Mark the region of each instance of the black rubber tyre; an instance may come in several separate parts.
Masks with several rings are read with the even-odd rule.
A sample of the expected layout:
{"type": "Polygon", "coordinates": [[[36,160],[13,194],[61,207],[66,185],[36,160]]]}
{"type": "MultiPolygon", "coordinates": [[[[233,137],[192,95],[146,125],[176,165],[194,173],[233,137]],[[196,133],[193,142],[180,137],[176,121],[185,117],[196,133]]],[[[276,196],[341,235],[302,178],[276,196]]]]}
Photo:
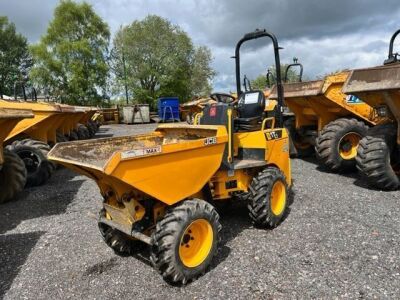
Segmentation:
{"type": "Polygon", "coordinates": [[[363,122],[353,118],[352,119],[340,118],[329,123],[322,129],[316,140],[315,150],[318,158],[326,167],[335,172],[341,172],[352,171],[356,169],[356,151],[359,141],[367,134],[368,126],[363,122]]]}
{"type": "MultiPolygon", "coordinates": [[[[131,237],[115,229],[114,229],[107,225],[99,222],[98,225],[101,234],[104,240],[108,246],[114,250],[117,254],[122,255],[127,255],[132,254],[132,251],[137,247],[139,242],[131,237]]],[[[99,218],[105,217],[106,214],[103,208],[99,213],[99,218]]]]}
{"type": "Polygon", "coordinates": [[[289,191],[284,174],[279,169],[271,167],[268,167],[261,172],[255,177],[254,177],[250,186],[250,194],[248,208],[250,217],[255,225],[260,227],[273,228],[277,227],[288,213],[289,201],[289,191]]]}
{"type": "Polygon", "coordinates": [[[313,155],[315,150],[314,151],[314,147],[310,144],[305,143],[301,141],[301,137],[299,135],[296,131],[295,124],[295,117],[291,117],[284,121],[284,126],[287,130],[289,135],[289,149],[290,157],[308,157],[313,155]]]}
{"type": "Polygon", "coordinates": [[[25,165],[27,172],[27,179],[26,186],[38,186],[44,184],[51,176],[55,168],[54,164],[47,160],[47,155],[50,150],[49,145],[40,141],[29,139],[15,141],[10,145],[7,146],[7,149],[18,155],[23,161],[25,165]]]}
{"type": "Polygon", "coordinates": [[[393,124],[377,125],[376,127],[370,129],[366,136],[360,142],[358,149],[356,161],[358,169],[366,180],[369,186],[382,190],[396,190],[400,188],[400,154],[396,146],[397,127],[393,124]]]}
{"type": "Polygon", "coordinates": [[[59,132],[57,132],[56,135],[56,139],[57,143],[66,142],[68,141],[68,138],[61,133],[59,132]]]}
{"type": "Polygon", "coordinates": [[[95,128],[95,126],[90,122],[88,122],[86,126],[88,130],[89,134],[90,139],[91,138],[96,134],[97,128],[95,128]]]}
{"type": "Polygon", "coordinates": [[[13,199],[22,191],[26,183],[27,177],[27,172],[24,163],[21,158],[17,155],[5,149],[4,150],[4,160],[3,164],[0,168],[0,203],[4,203],[13,199]]]}
{"type": "Polygon", "coordinates": [[[77,132],[79,140],[85,140],[90,138],[90,134],[88,128],[84,125],[80,124],[78,127],[77,132]]]}
{"type": "Polygon", "coordinates": [[[88,122],[88,126],[91,126],[94,130],[96,132],[98,131],[99,125],[96,121],[90,120],[88,122]]]}
{"type": "MultiPolygon", "coordinates": [[[[213,258],[217,254],[219,239],[219,234],[221,227],[218,214],[212,205],[203,200],[195,199],[193,200],[186,200],[171,208],[160,221],[156,224],[156,228],[152,235],[152,249],[151,260],[154,266],[167,282],[173,284],[185,284],[205,273],[208,269],[213,258]],[[188,258],[180,254],[188,248],[195,247],[199,251],[198,245],[201,247],[208,247],[204,257],[198,265],[189,266],[183,262],[188,258]],[[190,235],[200,231],[193,229],[194,233],[189,229],[196,224],[201,224],[206,224],[208,229],[203,233],[209,237],[213,236],[211,241],[198,244],[195,243],[203,239],[199,237],[198,239],[190,235]]],[[[198,254],[200,252],[194,251],[198,254]]]]}
{"type": "Polygon", "coordinates": [[[76,130],[72,130],[74,131],[71,131],[69,137],[69,141],[74,141],[79,140],[79,138],[78,134],[76,130]]]}

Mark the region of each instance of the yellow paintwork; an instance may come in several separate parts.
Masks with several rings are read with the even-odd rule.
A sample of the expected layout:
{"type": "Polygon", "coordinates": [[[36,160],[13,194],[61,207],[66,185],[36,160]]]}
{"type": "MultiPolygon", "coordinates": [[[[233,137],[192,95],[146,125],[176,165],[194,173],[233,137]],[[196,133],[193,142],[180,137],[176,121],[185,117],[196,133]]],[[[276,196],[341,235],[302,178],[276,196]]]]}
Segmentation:
{"type": "Polygon", "coordinates": [[[29,109],[33,111],[34,117],[30,119],[23,120],[16,125],[9,133],[5,139],[6,141],[11,140],[21,134],[27,135],[31,138],[47,143],[56,143],[56,133],[59,132],[65,135],[69,135],[73,130],[77,129],[79,123],[86,124],[94,114],[96,110],[86,107],[80,107],[48,102],[28,102],[14,101],[0,100],[0,108],[19,109],[29,109]]]}
{"type": "Polygon", "coordinates": [[[32,110],[31,112],[30,110],[8,109],[0,108],[0,129],[1,127],[0,134],[0,166],[2,165],[3,161],[3,143],[6,139],[9,134],[13,129],[21,120],[26,119],[33,118],[32,110]]]}
{"type": "Polygon", "coordinates": [[[370,105],[376,108],[382,107],[386,107],[387,115],[383,122],[388,123],[392,122],[397,123],[397,144],[400,145],[400,83],[400,63],[396,63],[392,64],[364,69],[356,69],[352,71],[345,84],[342,92],[355,95],[363,100],[370,105]]]}
{"type": "Polygon", "coordinates": [[[213,245],[214,235],[213,230],[211,224],[207,220],[203,219],[197,219],[190,224],[185,230],[181,238],[179,248],[179,257],[181,261],[186,267],[190,268],[194,268],[202,264],[206,260],[209,255],[213,245]]]}
{"type": "MultiPolygon", "coordinates": [[[[122,148],[126,143],[121,143],[119,150],[114,139],[100,139],[87,142],[85,141],[60,145],[56,145],[49,154],[49,158],[67,166],[74,165],[80,170],[84,170],[99,181],[104,182],[104,186],[111,186],[119,198],[133,188],[157,199],[169,205],[173,204],[199,191],[220,166],[223,153],[228,138],[225,126],[198,126],[194,128],[189,125],[183,125],[165,124],[158,127],[152,134],[124,137],[132,145],[137,142],[137,149],[160,147],[160,152],[147,155],[127,157],[123,158],[124,153],[136,148],[122,148]],[[86,162],[79,159],[79,146],[87,143],[92,147],[105,148],[110,147],[110,156],[100,163],[86,162]],[[53,156],[59,151],[67,151],[69,146],[72,150],[69,155],[77,155],[76,160],[69,160],[67,155],[53,156]],[[186,139],[188,133],[195,132],[199,135],[199,139],[186,139]],[[215,144],[204,145],[208,137],[216,137],[215,144]]],[[[107,191],[102,189],[103,194],[107,191]]]]}
{"type": "Polygon", "coordinates": [[[284,174],[288,185],[291,186],[291,171],[289,155],[288,134],[286,129],[267,129],[263,131],[246,132],[234,133],[234,152],[236,156],[238,154],[239,148],[256,149],[265,149],[265,160],[268,164],[276,167],[280,169],[284,174]],[[267,140],[266,137],[271,137],[271,132],[281,131],[282,135],[281,138],[267,140]]]}
{"type": "MultiPolygon", "coordinates": [[[[274,119],[270,118],[264,122],[260,131],[234,133],[231,141],[229,131],[233,130],[233,125],[224,126],[169,124],[161,125],[152,133],[133,136],[101,139],[58,144],[50,151],[48,158],[54,161],[96,180],[105,201],[104,207],[115,222],[131,225],[144,217],[145,210],[140,201],[147,199],[158,199],[152,213],[155,221],[162,216],[166,206],[175,204],[187,198],[206,198],[202,191],[204,186],[209,186],[214,200],[223,200],[231,197],[233,192],[247,192],[253,177],[266,166],[273,166],[279,168],[285,174],[287,186],[291,186],[291,175],[289,155],[288,136],[286,129],[274,129],[274,119]],[[226,151],[233,164],[243,162],[242,166],[229,171],[220,169],[225,148],[233,143],[233,153],[226,151]],[[239,160],[238,156],[240,148],[249,150],[253,149],[262,155],[258,160],[239,160]],[[265,129],[267,121],[272,123],[271,128],[265,129]],[[235,186],[227,186],[226,182],[235,182],[235,186]],[[256,161],[256,166],[250,165],[256,161]]],[[[228,114],[233,113],[228,109],[228,114]]]]}
{"type": "MultiPolygon", "coordinates": [[[[255,172],[250,171],[241,169],[243,170],[235,170],[234,174],[230,174],[226,171],[219,171],[211,178],[210,182],[210,186],[212,194],[214,200],[222,200],[231,198],[231,194],[238,191],[243,191],[247,192],[250,185],[252,179],[255,174],[255,172]],[[232,180],[237,180],[237,187],[233,188],[227,189],[225,183],[229,181],[234,181],[232,180]]],[[[202,198],[204,196],[200,194],[195,196],[202,198]]]]}
{"type": "MultiPolygon", "coordinates": [[[[382,120],[376,114],[373,108],[369,105],[363,102],[359,103],[349,103],[347,100],[347,95],[342,92],[342,88],[350,73],[349,70],[332,75],[326,76],[323,80],[319,81],[283,84],[285,99],[285,103],[295,116],[296,124],[297,129],[307,126],[315,126],[319,131],[330,122],[341,117],[357,117],[372,125],[379,124],[382,120]],[[308,90],[308,87],[312,88],[314,91],[308,90]]],[[[276,99],[276,87],[270,95],[270,99],[276,99]]]]}
{"type": "Polygon", "coordinates": [[[350,132],[348,133],[342,137],[338,144],[339,150],[338,152],[343,159],[348,160],[355,158],[357,154],[357,150],[359,142],[360,141],[362,137],[358,134],[354,132],[350,132]]]}
{"type": "Polygon", "coordinates": [[[25,119],[18,123],[8,135],[5,139],[5,141],[9,140],[23,133],[35,139],[45,142],[55,142],[55,138],[56,132],[55,122],[61,111],[60,107],[42,103],[26,102],[0,100],[0,108],[25,109],[32,110],[34,114],[34,117],[30,119],[25,119]]]}
{"type": "Polygon", "coordinates": [[[273,112],[275,109],[278,103],[276,100],[268,99],[266,99],[266,104],[264,110],[266,112],[273,112]]]}
{"type": "Polygon", "coordinates": [[[276,181],[272,187],[270,203],[272,212],[275,216],[279,216],[284,212],[286,205],[287,197],[286,193],[286,189],[284,183],[280,181],[276,181]]]}

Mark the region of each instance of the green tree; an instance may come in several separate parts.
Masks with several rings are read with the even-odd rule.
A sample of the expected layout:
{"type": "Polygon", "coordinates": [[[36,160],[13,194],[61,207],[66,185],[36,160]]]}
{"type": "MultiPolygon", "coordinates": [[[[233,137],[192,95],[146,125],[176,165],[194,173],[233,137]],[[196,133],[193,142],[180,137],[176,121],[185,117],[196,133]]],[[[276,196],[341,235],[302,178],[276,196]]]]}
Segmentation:
{"type": "Polygon", "coordinates": [[[191,66],[192,73],[191,74],[191,80],[190,84],[191,88],[191,96],[201,96],[208,95],[212,92],[211,79],[217,74],[211,67],[211,63],[213,59],[211,51],[208,47],[200,46],[195,48],[191,66]]]}
{"type": "Polygon", "coordinates": [[[0,98],[4,95],[13,96],[14,83],[17,81],[25,80],[28,70],[31,65],[31,60],[29,54],[26,38],[17,32],[14,24],[9,22],[7,17],[0,17],[0,98]]]}
{"type": "Polygon", "coordinates": [[[30,73],[31,80],[42,89],[48,89],[50,95],[63,103],[78,104],[84,105],[101,103],[107,84],[107,78],[109,69],[107,61],[110,34],[108,26],[94,11],[90,4],[84,3],[78,3],[68,0],[62,0],[55,10],[53,19],[49,25],[46,35],[41,38],[40,42],[30,48],[34,61],[34,65],[30,73]]]}
{"type": "MultiPolygon", "coordinates": [[[[262,90],[266,88],[267,86],[267,78],[266,74],[262,74],[258,76],[253,80],[251,80],[251,85],[252,89],[258,89],[262,90]]],[[[296,68],[290,68],[288,71],[288,82],[298,82],[299,80],[299,70],[296,68]]],[[[276,82],[276,70],[275,66],[273,66],[269,68],[267,72],[270,72],[269,81],[271,88],[276,82]]],[[[283,64],[285,65],[281,65],[281,76],[282,82],[284,81],[285,71],[288,65],[289,64],[283,64]]]]}
{"type": "Polygon", "coordinates": [[[210,81],[215,74],[210,65],[212,59],[210,51],[207,47],[194,47],[190,38],[180,27],[172,24],[167,20],[151,14],[141,21],[135,21],[131,24],[122,28],[116,33],[112,55],[112,66],[115,78],[115,91],[123,91],[126,84],[129,93],[136,102],[148,103],[154,106],[157,98],[163,96],[177,96],[183,101],[198,93],[210,91],[210,81]]]}

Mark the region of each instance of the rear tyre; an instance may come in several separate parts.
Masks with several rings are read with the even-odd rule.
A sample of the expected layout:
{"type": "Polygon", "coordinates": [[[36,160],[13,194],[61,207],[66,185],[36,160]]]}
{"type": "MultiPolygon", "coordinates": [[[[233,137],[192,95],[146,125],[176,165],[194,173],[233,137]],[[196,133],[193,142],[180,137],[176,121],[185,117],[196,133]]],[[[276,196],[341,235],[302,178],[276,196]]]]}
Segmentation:
{"type": "MultiPolygon", "coordinates": [[[[127,255],[131,254],[136,245],[137,246],[138,241],[119,231],[105,224],[98,222],[99,230],[104,240],[108,246],[114,250],[117,254],[122,255],[127,255]]],[[[99,219],[103,217],[106,218],[106,212],[103,208],[99,213],[99,219]]]]}
{"type": "Polygon", "coordinates": [[[22,191],[26,183],[27,177],[27,172],[24,163],[19,156],[7,150],[4,150],[4,161],[1,167],[0,172],[0,203],[4,203],[13,199],[22,191]]]}
{"type": "Polygon", "coordinates": [[[287,130],[289,134],[289,149],[290,157],[300,157],[298,158],[312,156],[314,153],[314,148],[312,145],[301,140],[301,136],[297,133],[295,126],[295,117],[291,117],[284,121],[284,126],[287,130]]]}
{"type": "Polygon", "coordinates": [[[219,216],[213,206],[205,201],[204,200],[186,200],[169,210],[166,214],[163,219],[156,224],[156,228],[152,236],[153,245],[151,259],[154,266],[167,282],[175,284],[185,284],[205,273],[209,267],[212,260],[217,252],[219,239],[219,232],[221,228],[219,221],[219,216]]]}
{"type": "Polygon", "coordinates": [[[369,186],[382,190],[396,190],[400,188],[400,156],[396,147],[396,141],[397,129],[394,124],[377,125],[369,131],[367,136],[362,139],[358,148],[356,161],[357,163],[357,167],[367,182],[369,186]]]}
{"type": "Polygon", "coordinates": [[[89,137],[91,138],[95,135],[96,131],[96,130],[92,123],[88,122],[87,125],[86,124],[89,133],[89,137]]]}
{"type": "Polygon", "coordinates": [[[266,168],[255,177],[254,177],[250,187],[251,196],[249,198],[250,203],[248,204],[249,214],[254,224],[261,227],[274,228],[278,226],[287,214],[289,203],[288,199],[289,193],[288,188],[284,174],[278,168],[266,168]]]}
{"type": "Polygon", "coordinates": [[[59,132],[57,132],[56,135],[56,139],[57,143],[66,142],[68,141],[68,138],[61,133],[59,132]]]}
{"type": "Polygon", "coordinates": [[[48,181],[56,166],[47,160],[47,155],[50,150],[49,145],[40,141],[30,139],[26,139],[18,141],[14,141],[11,145],[7,146],[7,149],[18,155],[23,161],[25,165],[27,172],[27,179],[26,186],[38,186],[43,184],[48,181]]]}
{"type": "Polygon", "coordinates": [[[79,125],[78,130],[77,128],[78,139],[81,140],[89,139],[90,138],[90,134],[88,128],[84,125],[80,124],[82,125],[79,125]]]}
{"type": "Polygon", "coordinates": [[[315,149],[317,154],[317,158],[328,168],[333,171],[340,172],[351,171],[356,169],[356,160],[357,150],[360,140],[366,135],[368,128],[364,123],[355,119],[340,118],[329,123],[322,129],[316,141],[315,149]]]}
{"type": "Polygon", "coordinates": [[[72,130],[70,133],[69,137],[69,141],[74,141],[79,140],[79,137],[76,130],[72,130]]]}

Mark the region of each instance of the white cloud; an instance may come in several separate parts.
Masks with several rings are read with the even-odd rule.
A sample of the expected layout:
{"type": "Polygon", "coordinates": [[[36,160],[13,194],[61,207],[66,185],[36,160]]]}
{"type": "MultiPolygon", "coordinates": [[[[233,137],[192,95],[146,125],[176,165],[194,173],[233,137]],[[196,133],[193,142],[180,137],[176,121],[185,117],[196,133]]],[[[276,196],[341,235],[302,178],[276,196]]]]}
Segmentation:
{"type": "MultiPolygon", "coordinates": [[[[211,48],[215,59],[213,64],[218,74],[214,81],[215,90],[224,91],[235,90],[234,61],[230,58],[234,53],[235,43],[247,32],[266,27],[277,35],[280,43],[285,49],[281,51],[281,63],[289,63],[294,55],[303,63],[305,76],[311,79],[336,70],[346,68],[364,67],[381,64],[387,53],[387,44],[391,34],[398,28],[397,21],[400,17],[400,8],[397,0],[387,0],[383,6],[380,1],[368,0],[339,0],[331,2],[316,0],[266,0],[262,1],[252,0],[200,0],[196,1],[178,0],[107,0],[99,1],[89,0],[95,10],[110,26],[113,33],[122,25],[126,25],[137,19],[142,19],[149,14],[156,14],[169,19],[173,23],[182,27],[192,38],[194,43],[205,45],[211,48]]],[[[0,4],[0,14],[7,15],[16,25],[18,30],[29,38],[29,42],[36,42],[45,31],[57,2],[53,0],[25,0],[11,1],[2,0],[0,4]]],[[[273,50],[262,41],[257,41],[243,47],[242,64],[242,73],[253,79],[260,73],[265,73],[267,67],[273,63],[273,50]]]]}

